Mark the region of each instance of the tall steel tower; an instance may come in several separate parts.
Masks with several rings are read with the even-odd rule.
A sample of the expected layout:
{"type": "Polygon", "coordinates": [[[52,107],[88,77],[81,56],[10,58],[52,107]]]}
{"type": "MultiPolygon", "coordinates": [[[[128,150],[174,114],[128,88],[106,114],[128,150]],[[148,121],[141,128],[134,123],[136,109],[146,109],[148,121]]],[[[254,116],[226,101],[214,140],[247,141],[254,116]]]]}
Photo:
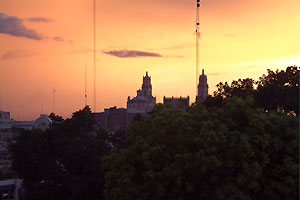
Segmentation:
{"type": "Polygon", "coordinates": [[[85,96],[84,94],[85,100],[85,108],[87,105],[87,64],[85,67],[85,96]]]}
{"type": "Polygon", "coordinates": [[[94,66],[94,112],[96,112],[96,0],[93,0],[93,26],[94,30],[93,28],[94,36],[94,60],[93,58],[94,66]]]}
{"type": "Polygon", "coordinates": [[[195,0],[197,1],[196,14],[196,95],[198,90],[197,91],[199,77],[199,73],[200,65],[199,67],[200,61],[200,52],[199,45],[201,33],[200,32],[200,0],[195,0]]]}
{"type": "Polygon", "coordinates": [[[56,90],[54,87],[52,93],[53,91],[52,95],[53,93],[53,99],[52,99],[53,101],[52,104],[53,102],[52,107],[53,105],[52,109],[52,112],[54,115],[55,111],[55,96],[56,90]]]}

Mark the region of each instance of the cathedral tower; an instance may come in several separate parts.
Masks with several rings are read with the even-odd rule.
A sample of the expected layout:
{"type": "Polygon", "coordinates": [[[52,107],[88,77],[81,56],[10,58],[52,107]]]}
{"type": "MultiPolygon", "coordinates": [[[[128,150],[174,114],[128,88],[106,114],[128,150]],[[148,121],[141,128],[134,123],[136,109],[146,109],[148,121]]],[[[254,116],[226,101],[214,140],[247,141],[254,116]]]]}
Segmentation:
{"type": "Polygon", "coordinates": [[[208,95],[208,90],[207,77],[204,73],[204,69],[202,69],[202,73],[199,78],[198,90],[198,94],[196,98],[196,102],[198,101],[203,102],[205,101],[208,95]]]}
{"type": "Polygon", "coordinates": [[[152,95],[152,88],[151,81],[151,77],[148,76],[148,72],[146,72],[146,76],[143,76],[143,81],[142,88],[143,96],[147,97],[151,97],[152,95]]]}
{"type": "Polygon", "coordinates": [[[131,99],[132,98],[128,97],[127,104],[127,112],[130,113],[145,113],[149,112],[155,107],[156,103],[156,97],[153,97],[152,94],[151,75],[149,78],[148,73],[149,72],[146,72],[146,76],[143,76],[143,80],[142,89],[137,90],[137,96],[131,99]]]}

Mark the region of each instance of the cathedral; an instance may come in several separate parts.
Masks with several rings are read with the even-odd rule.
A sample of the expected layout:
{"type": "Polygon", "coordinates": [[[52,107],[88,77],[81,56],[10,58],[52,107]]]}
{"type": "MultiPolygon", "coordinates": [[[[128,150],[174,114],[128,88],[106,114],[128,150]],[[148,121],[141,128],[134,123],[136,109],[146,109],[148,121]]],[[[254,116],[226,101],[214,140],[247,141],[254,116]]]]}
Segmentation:
{"type": "MultiPolygon", "coordinates": [[[[132,122],[138,113],[141,116],[146,116],[148,112],[152,111],[152,110],[156,105],[156,97],[153,97],[152,92],[151,76],[148,75],[148,72],[146,72],[146,76],[143,76],[142,88],[137,91],[136,97],[132,98],[128,95],[127,102],[127,108],[118,108],[115,106],[110,108],[104,109],[104,112],[97,113],[93,113],[97,123],[100,127],[112,133],[117,131],[126,129],[132,122]]],[[[179,98],[174,97],[170,98],[164,97],[164,104],[168,104],[171,109],[180,109],[187,110],[189,106],[190,97],[189,96],[186,98],[181,97],[179,98]]],[[[207,98],[208,94],[208,90],[207,77],[202,69],[202,73],[199,78],[198,91],[196,101],[203,102],[207,98]]]]}
{"type": "Polygon", "coordinates": [[[137,90],[137,96],[131,99],[130,100],[130,96],[128,96],[127,103],[127,112],[130,113],[141,113],[143,114],[149,112],[155,107],[156,103],[156,97],[154,97],[152,96],[152,92],[151,75],[149,78],[148,73],[149,72],[146,72],[146,76],[143,76],[143,80],[142,89],[137,90]]]}

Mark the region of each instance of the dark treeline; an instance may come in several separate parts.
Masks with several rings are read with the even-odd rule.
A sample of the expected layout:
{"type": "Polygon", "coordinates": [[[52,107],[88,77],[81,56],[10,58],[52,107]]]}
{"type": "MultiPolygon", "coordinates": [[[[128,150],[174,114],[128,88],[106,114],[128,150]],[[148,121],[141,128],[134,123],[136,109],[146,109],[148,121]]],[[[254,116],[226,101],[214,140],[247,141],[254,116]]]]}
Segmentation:
{"type": "Polygon", "coordinates": [[[223,100],[229,97],[237,97],[244,98],[251,95],[254,99],[254,107],[259,108],[263,108],[268,111],[281,109],[286,112],[292,112],[299,115],[299,76],[300,78],[299,68],[295,66],[291,66],[286,68],[286,70],[276,71],[268,70],[268,74],[260,77],[258,81],[248,78],[244,79],[240,79],[237,81],[233,80],[230,86],[226,81],[225,83],[221,82],[217,85],[217,91],[214,92],[213,96],[209,96],[209,97],[205,103],[206,106],[220,106],[223,100]]]}
{"type": "Polygon", "coordinates": [[[268,72],[268,76],[262,76],[257,83],[250,79],[233,81],[231,85],[224,83],[218,84],[216,92],[203,103],[193,104],[187,111],[170,109],[167,105],[158,104],[151,113],[144,118],[138,117],[128,129],[112,134],[98,128],[95,122],[89,107],[74,113],[72,118],[65,120],[53,114],[50,116],[54,122],[49,130],[42,132],[37,130],[25,131],[17,138],[17,142],[11,146],[13,167],[19,177],[24,180],[22,196],[23,200],[93,200],[97,199],[118,200],[164,200],[173,199],[177,200],[186,199],[244,199],[263,200],[299,199],[299,70],[295,67],[289,67],[284,71],[268,72]],[[289,113],[297,113],[296,117],[289,113]],[[290,95],[288,99],[285,95],[290,95]]]}

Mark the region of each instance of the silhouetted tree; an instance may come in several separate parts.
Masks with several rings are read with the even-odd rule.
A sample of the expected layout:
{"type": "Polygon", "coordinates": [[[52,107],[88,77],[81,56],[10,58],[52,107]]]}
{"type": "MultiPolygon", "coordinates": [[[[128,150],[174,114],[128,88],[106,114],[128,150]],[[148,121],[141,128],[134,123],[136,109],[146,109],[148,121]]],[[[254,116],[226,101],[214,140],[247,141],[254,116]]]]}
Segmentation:
{"type": "Polygon", "coordinates": [[[55,117],[55,122],[58,118],[60,123],[55,123],[50,129],[44,132],[37,130],[25,131],[17,138],[17,142],[11,146],[12,157],[13,161],[13,167],[24,181],[23,188],[25,189],[23,198],[30,200],[49,200],[57,199],[68,200],[87,199],[85,200],[103,199],[104,179],[104,175],[101,171],[101,158],[105,155],[109,153],[110,149],[107,133],[102,130],[98,130],[89,107],[85,107],[84,109],[74,113],[72,118],[61,121],[59,117],[55,117]]]}
{"type": "Polygon", "coordinates": [[[256,106],[265,108],[267,110],[275,110],[279,107],[283,109],[288,112],[293,111],[299,115],[299,84],[300,72],[299,68],[295,66],[290,66],[284,72],[283,70],[274,72],[268,69],[268,75],[264,75],[260,77],[257,83],[257,91],[255,94],[255,98],[256,106]]]}
{"type": "Polygon", "coordinates": [[[240,79],[237,81],[233,80],[230,86],[227,82],[217,84],[217,89],[214,93],[214,95],[208,98],[203,104],[210,107],[219,107],[224,99],[231,97],[236,97],[245,98],[248,96],[252,96],[254,99],[254,107],[259,108],[263,108],[268,111],[282,109],[286,112],[294,112],[299,115],[299,72],[299,68],[295,66],[290,66],[284,70],[273,72],[272,70],[268,70],[268,75],[264,75],[256,82],[252,79],[247,78],[245,79],[240,79]]]}
{"type": "Polygon", "coordinates": [[[134,124],[127,132],[134,144],[125,149],[114,148],[110,155],[103,158],[103,169],[105,173],[105,197],[112,200],[135,199],[151,200],[166,199],[255,199],[299,199],[298,177],[299,169],[299,130],[298,117],[293,117],[277,112],[264,113],[262,109],[253,109],[253,99],[248,98],[244,100],[236,98],[227,98],[222,103],[221,107],[208,109],[200,104],[195,105],[186,112],[166,109],[161,105],[155,108],[151,115],[147,116],[144,120],[134,124]]]}
{"type": "Polygon", "coordinates": [[[110,135],[109,140],[111,144],[111,146],[115,148],[122,149],[129,147],[132,143],[132,141],[131,141],[126,133],[126,130],[119,130],[111,134],[110,135]]]}
{"type": "Polygon", "coordinates": [[[51,113],[49,116],[50,120],[51,119],[53,124],[60,123],[64,121],[64,120],[61,116],[54,114],[56,113],[51,113]]]}
{"type": "Polygon", "coordinates": [[[238,81],[233,80],[230,86],[227,82],[223,83],[221,81],[218,85],[217,83],[217,91],[214,92],[214,96],[217,97],[221,97],[224,99],[230,97],[239,97],[244,98],[250,95],[253,95],[254,91],[254,83],[255,83],[253,79],[245,78],[247,79],[238,79],[238,81]]]}

